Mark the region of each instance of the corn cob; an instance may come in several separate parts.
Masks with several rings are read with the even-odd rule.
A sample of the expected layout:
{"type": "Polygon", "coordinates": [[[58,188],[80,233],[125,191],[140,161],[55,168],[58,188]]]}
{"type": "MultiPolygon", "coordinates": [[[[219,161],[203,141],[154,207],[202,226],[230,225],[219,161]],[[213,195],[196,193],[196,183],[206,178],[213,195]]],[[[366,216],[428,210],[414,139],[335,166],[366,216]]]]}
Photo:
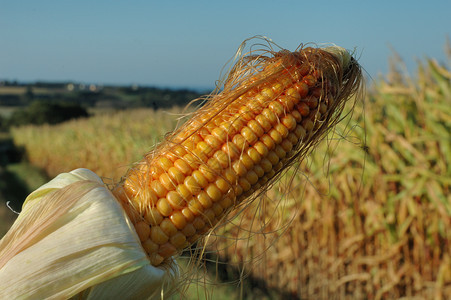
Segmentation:
{"type": "Polygon", "coordinates": [[[255,193],[266,188],[278,174],[298,158],[302,158],[337,120],[345,102],[360,86],[361,72],[359,65],[344,49],[337,47],[323,48],[306,48],[293,52],[284,50],[267,56],[248,55],[239,60],[229,75],[222,91],[212,96],[200,110],[183,126],[167,137],[165,141],[128,172],[123,180],[113,190],[114,195],[119,199],[134,225],[143,247],[148,254],[152,264],[156,266],[195,242],[212,228],[234,208],[255,193]]]}

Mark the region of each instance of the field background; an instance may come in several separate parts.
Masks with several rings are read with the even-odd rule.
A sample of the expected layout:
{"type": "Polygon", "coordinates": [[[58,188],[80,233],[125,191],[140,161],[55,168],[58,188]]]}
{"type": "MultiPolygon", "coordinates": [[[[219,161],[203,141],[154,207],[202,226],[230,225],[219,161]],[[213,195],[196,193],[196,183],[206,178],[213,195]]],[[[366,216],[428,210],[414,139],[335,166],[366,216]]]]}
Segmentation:
{"type": "MultiPolygon", "coordinates": [[[[449,69],[431,58],[418,64],[418,71],[411,76],[403,71],[402,62],[393,63],[391,72],[382,78],[368,80],[365,99],[359,99],[355,108],[337,128],[307,159],[284,175],[279,183],[221,227],[208,239],[205,263],[200,265],[183,295],[189,298],[209,298],[284,299],[391,299],[407,297],[418,299],[445,299],[451,295],[451,77],[449,69]]],[[[91,107],[92,116],[55,125],[30,125],[10,128],[2,137],[3,148],[20,150],[24,158],[5,160],[1,166],[0,236],[4,234],[16,217],[5,205],[8,200],[12,208],[18,211],[26,194],[57,174],[81,167],[92,169],[108,184],[116,182],[133,162],[137,161],[171,130],[175,127],[182,112],[181,106],[124,109],[118,110],[105,97],[95,109],[91,107]]],[[[146,101],[151,98],[137,96],[132,89],[120,91],[128,96],[125,101],[146,101]]],[[[21,90],[10,88],[3,93],[20,97],[30,91],[26,87],[21,90]]],[[[47,92],[36,88],[31,91],[35,95],[47,92]]],[[[180,259],[182,266],[188,259],[186,255],[180,259]]],[[[5,117],[12,112],[5,110],[5,117]]]]}

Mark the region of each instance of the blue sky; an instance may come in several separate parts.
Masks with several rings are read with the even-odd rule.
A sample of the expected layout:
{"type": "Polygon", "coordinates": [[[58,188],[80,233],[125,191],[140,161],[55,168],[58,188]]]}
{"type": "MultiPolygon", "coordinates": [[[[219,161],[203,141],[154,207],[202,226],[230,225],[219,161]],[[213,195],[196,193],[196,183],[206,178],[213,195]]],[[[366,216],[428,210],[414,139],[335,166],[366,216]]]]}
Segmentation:
{"type": "Polygon", "coordinates": [[[237,48],[244,39],[256,35],[265,35],[284,48],[293,50],[301,43],[334,43],[348,49],[356,49],[361,63],[370,76],[375,77],[388,71],[388,59],[392,46],[405,61],[410,70],[415,70],[416,60],[427,56],[446,62],[443,49],[447,36],[451,38],[451,0],[411,1],[345,1],[247,1],[243,0],[213,1],[95,1],[73,0],[9,1],[0,0],[0,79],[27,81],[42,80],[113,84],[133,84],[174,87],[211,88],[219,77],[222,67],[234,54],[237,48]]]}

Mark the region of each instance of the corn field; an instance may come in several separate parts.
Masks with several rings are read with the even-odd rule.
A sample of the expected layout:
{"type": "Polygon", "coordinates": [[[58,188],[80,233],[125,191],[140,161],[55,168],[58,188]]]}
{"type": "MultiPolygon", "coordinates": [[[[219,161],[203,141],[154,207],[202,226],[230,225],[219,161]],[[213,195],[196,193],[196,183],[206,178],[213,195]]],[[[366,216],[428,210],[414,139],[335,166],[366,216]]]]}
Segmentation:
{"type": "MultiPolygon", "coordinates": [[[[270,288],[286,291],[296,299],[390,299],[414,296],[419,299],[445,299],[451,295],[451,134],[451,72],[432,59],[419,64],[417,75],[413,77],[395,69],[385,77],[369,83],[366,97],[323,143],[303,162],[285,174],[280,182],[209,237],[209,251],[217,254],[219,263],[237,267],[244,278],[250,276],[263,282],[270,288]]],[[[12,132],[16,145],[24,148],[31,163],[42,168],[51,176],[80,167],[91,169],[110,183],[117,181],[134,161],[138,160],[170,130],[174,128],[182,109],[174,109],[169,112],[146,110],[133,110],[72,121],[56,126],[30,126],[14,128],[12,132]]]]}

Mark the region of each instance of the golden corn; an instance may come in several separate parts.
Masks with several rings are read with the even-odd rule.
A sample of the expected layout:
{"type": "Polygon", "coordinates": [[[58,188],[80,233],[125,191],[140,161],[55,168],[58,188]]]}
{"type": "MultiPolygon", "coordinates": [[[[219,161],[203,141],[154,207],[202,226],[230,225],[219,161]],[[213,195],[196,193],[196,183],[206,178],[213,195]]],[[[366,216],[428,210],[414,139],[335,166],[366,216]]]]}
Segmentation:
{"type": "Polygon", "coordinates": [[[257,61],[261,64],[260,72],[241,78],[237,69],[230,74],[230,87],[226,84],[223,92],[213,96],[204,107],[188,122],[145,158],[142,163],[129,170],[125,178],[113,191],[127,211],[153,265],[157,265],[188,246],[210,229],[232,209],[255,191],[268,185],[284,168],[309,149],[325,132],[335,122],[345,100],[358,89],[361,73],[358,64],[352,59],[343,59],[344,53],[311,48],[307,48],[294,52],[283,51],[266,58],[258,57],[257,61]]]}

